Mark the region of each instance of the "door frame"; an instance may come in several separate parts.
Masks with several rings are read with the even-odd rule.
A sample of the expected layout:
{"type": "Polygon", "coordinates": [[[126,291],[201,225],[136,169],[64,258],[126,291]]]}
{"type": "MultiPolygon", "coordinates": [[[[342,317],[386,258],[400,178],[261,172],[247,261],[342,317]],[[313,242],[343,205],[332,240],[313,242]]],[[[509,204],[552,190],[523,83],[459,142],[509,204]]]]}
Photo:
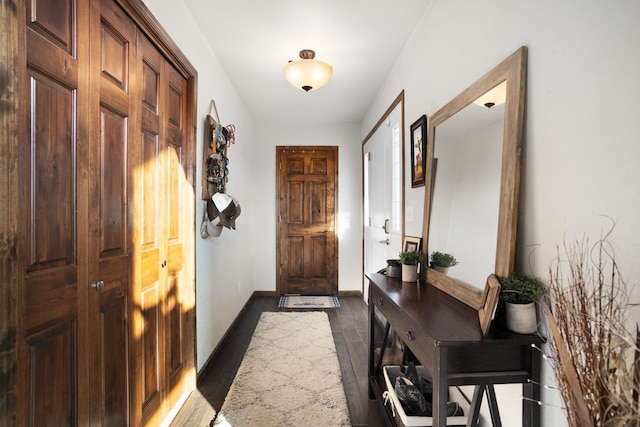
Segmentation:
{"type": "Polygon", "coordinates": [[[405,114],[404,91],[403,89],[390,105],[367,135],[362,142],[361,156],[362,166],[362,203],[363,209],[361,213],[362,223],[362,248],[361,271],[363,279],[361,290],[364,299],[368,302],[368,295],[365,294],[364,276],[365,272],[365,227],[364,208],[365,188],[364,184],[365,176],[365,169],[366,165],[364,163],[365,145],[373,136],[400,103],[401,107],[401,184],[401,235],[404,240],[405,232],[405,142],[405,114]]]}

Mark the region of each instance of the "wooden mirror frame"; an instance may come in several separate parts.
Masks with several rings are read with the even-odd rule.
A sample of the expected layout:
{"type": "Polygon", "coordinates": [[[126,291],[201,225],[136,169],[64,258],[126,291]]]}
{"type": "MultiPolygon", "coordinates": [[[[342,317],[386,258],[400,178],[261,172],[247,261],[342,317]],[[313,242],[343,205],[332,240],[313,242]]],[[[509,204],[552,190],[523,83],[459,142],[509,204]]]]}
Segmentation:
{"type": "MultiPolygon", "coordinates": [[[[507,93],[504,114],[504,123],[500,199],[495,266],[495,272],[486,272],[488,276],[493,273],[497,276],[509,276],[514,269],[521,161],[521,153],[524,135],[524,121],[527,54],[527,47],[523,46],[516,51],[435,113],[429,117],[428,130],[427,164],[425,192],[423,232],[423,253],[427,261],[429,256],[428,238],[434,178],[432,165],[434,160],[435,132],[436,127],[506,79],[507,85],[507,93]]],[[[482,309],[485,304],[482,290],[428,268],[428,261],[422,270],[421,279],[448,293],[476,310],[482,309]]]]}

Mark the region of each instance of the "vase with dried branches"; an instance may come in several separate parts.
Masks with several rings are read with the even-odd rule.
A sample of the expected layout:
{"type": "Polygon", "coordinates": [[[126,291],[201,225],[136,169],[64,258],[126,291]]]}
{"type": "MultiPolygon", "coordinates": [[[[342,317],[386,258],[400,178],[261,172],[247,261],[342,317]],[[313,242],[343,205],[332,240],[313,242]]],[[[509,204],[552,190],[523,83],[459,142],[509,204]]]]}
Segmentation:
{"type": "Polygon", "coordinates": [[[632,332],[627,328],[628,310],[635,305],[628,302],[628,291],[617,266],[614,252],[608,240],[611,230],[591,247],[588,238],[558,247],[558,258],[550,265],[548,303],[543,304],[549,331],[549,353],[547,357],[555,372],[556,382],[563,400],[569,426],[640,426],[640,412],[638,404],[639,388],[639,369],[638,328],[632,332]]]}

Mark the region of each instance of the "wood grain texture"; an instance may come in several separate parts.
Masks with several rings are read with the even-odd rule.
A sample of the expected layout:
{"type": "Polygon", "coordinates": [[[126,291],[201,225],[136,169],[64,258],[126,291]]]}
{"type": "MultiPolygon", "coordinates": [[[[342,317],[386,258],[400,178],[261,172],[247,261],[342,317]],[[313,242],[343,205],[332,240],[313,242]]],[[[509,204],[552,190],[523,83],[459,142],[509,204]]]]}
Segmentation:
{"type": "Polygon", "coordinates": [[[332,295],[338,292],[337,273],[337,246],[336,218],[338,195],[338,148],[331,146],[309,147],[277,147],[277,190],[276,199],[279,216],[276,234],[281,237],[277,240],[277,290],[279,294],[294,293],[306,295],[332,295]]]}
{"type": "Polygon", "coordinates": [[[33,425],[45,418],[56,424],[88,423],[88,382],[86,374],[89,343],[86,291],[83,285],[87,282],[87,216],[86,193],[88,182],[87,122],[89,109],[88,62],[88,43],[82,41],[88,30],[88,10],[86,2],[81,4],[69,0],[52,3],[35,0],[21,4],[26,18],[24,22],[25,60],[19,67],[23,75],[20,92],[24,109],[19,126],[25,130],[17,173],[20,178],[21,197],[19,201],[21,244],[20,254],[21,262],[19,285],[22,307],[18,347],[20,354],[18,401],[15,411],[18,423],[33,425]]]}
{"type": "Polygon", "coordinates": [[[18,124],[21,116],[19,98],[20,64],[24,63],[24,34],[21,34],[19,23],[23,22],[24,16],[16,1],[2,1],[0,7],[0,79],[3,83],[0,95],[0,158],[0,187],[4,189],[0,193],[0,355],[0,376],[3,390],[0,394],[0,425],[17,425],[16,417],[18,372],[17,334],[20,309],[17,289],[19,265],[17,256],[18,246],[19,198],[17,169],[18,161],[18,152],[22,131],[18,124]]]}
{"type": "Polygon", "coordinates": [[[501,286],[496,276],[492,274],[488,278],[482,297],[481,307],[478,310],[478,315],[483,336],[487,336],[489,332],[491,323],[495,314],[498,302],[501,286]]]}
{"type": "MultiPolygon", "coordinates": [[[[179,131],[171,136],[181,182],[171,187],[169,193],[183,197],[184,206],[173,219],[169,234],[180,241],[186,255],[178,259],[186,268],[170,277],[181,285],[180,304],[168,307],[171,325],[179,325],[171,331],[173,380],[182,396],[195,386],[195,257],[192,219],[194,198],[197,73],[140,1],[116,2],[94,0],[2,2],[1,65],[2,97],[0,102],[3,140],[0,150],[0,181],[3,185],[0,236],[2,319],[0,362],[3,390],[0,394],[0,425],[38,424],[29,418],[65,425],[109,423],[140,425],[142,404],[136,352],[126,352],[139,346],[131,338],[141,336],[138,301],[131,301],[131,260],[126,258],[135,252],[135,234],[130,228],[140,214],[131,191],[136,166],[141,163],[142,153],[135,152],[140,140],[140,108],[131,98],[144,99],[137,83],[142,80],[136,49],[139,23],[154,44],[161,46],[165,64],[174,61],[179,78],[171,80],[171,94],[178,107],[168,115],[179,131]],[[89,285],[99,278],[106,282],[100,297],[89,285]],[[100,368],[105,374],[104,386],[90,386],[100,368]],[[101,346],[95,343],[106,343],[107,355],[96,356],[101,346]],[[181,366],[188,374],[184,381],[176,379],[181,366]],[[135,16],[134,25],[121,25],[135,16]],[[91,336],[99,328],[105,336],[91,336]],[[183,346],[176,345],[176,337],[183,339],[183,346]],[[104,397],[105,405],[94,403],[104,397]],[[89,404],[98,409],[90,413],[89,404]],[[101,10],[107,17],[101,22],[101,10]]],[[[153,99],[144,100],[153,107],[153,99]]]]}

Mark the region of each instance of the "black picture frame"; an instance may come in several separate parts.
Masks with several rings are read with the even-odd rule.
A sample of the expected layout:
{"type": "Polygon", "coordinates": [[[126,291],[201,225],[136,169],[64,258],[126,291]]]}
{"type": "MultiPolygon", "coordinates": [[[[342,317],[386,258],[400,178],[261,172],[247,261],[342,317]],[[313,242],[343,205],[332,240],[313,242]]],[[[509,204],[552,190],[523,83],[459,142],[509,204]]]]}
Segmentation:
{"type": "Polygon", "coordinates": [[[426,115],[423,115],[410,126],[411,161],[411,187],[414,188],[425,185],[426,165],[427,133],[427,119],[426,115]]]}

